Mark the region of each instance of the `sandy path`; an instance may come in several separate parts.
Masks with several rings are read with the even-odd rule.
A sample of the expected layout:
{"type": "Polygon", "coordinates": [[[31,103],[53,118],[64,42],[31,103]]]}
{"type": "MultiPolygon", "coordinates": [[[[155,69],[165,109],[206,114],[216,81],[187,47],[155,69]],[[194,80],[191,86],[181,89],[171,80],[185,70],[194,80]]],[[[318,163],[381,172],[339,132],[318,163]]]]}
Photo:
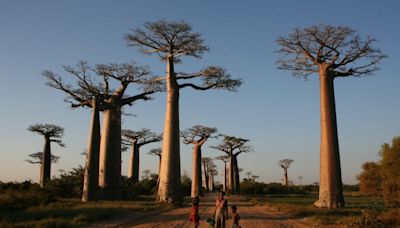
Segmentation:
{"type": "MultiPolygon", "coordinates": [[[[252,205],[254,204],[240,200],[228,199],[229,205],[237,205],[239,213],[241,217],[240,224],[243,228],[247,227],[254,228],[262,228],[266,227],[281,228],[297,228],[308,227],[298,219],[296,219],[287,214],[269,211],[267,207],[252,205]]],[[[163,227],[173,228],[194,227],[188,220],[188,216],[190,212],[190,207],[188,206],[163,212],[141,217],[141,218],[124,222],[126,224],[115,224],[115,227],[134,227],[140,228],[163,227]]],[[[209,195],[202,198],[199,209],[200,217],[201,215],[200,227],[205,228],[209,227],[205,220],[210,217],[211,217],[214,211],[214,205],[215,195],[209,195]]],[[[231,227],[231,216],[227,222],[227,227],[231,227]]]]}

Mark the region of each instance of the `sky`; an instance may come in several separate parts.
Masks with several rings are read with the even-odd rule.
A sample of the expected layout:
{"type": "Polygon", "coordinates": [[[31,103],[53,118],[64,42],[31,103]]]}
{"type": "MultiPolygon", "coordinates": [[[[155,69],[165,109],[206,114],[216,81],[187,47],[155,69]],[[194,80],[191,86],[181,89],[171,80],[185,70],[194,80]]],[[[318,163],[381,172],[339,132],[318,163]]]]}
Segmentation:
{"type": "MultiPolygon", "coordinates": [[[[342,174],[344,184],[354,184],[364,162],[379,160],[378,153],[381,145],[400,135],[400,79],[397,68],[400,50],[399,1],[341,0],[332,2],[311,0],[303,1],[290,0],[274,1],[205,0],[201,1],[173,0],[120,1],[88,0],[53,1],[0,0],[0,95],[1,99],[0,116],[0,181],[38,181],[40,166],[27,163],[28,155],[42,150],[44,141],[42,137],[26,130],[28,126],[37,123],[50,123],[65,127],[64,141],[67,148],[52,145],[52,153],[62,158],[52,166],[52,175],[59,175],[62,170],[68,171],[84,164],[85,157],[80,154],[86,149],[89,124],[90,109],[71,109],[67,103],[63,102],[64,94],[45,85],[46,81],[40,73],[44,70],[52,70],[66,77],[61,65],[74,65],[80,60],[86,60],[90,64],[135,62],[142,65],[148,65],[155,75],[165,74],[165,64],[154,56],[144,55],[134,48],[128,47],[123,37],[134,28],[141,28],[144,22],[151,22],[163,19],[173,21],[186,21],[192,25],[193,31],[201,33],[210,51],[204,54],[202,59],[185,58],[176,68],[179,72],[195,72],[209,65],[223,66],[234,77],[241,78],[244,82],[237,92],[182,90],[180,98],[180,125],[182,130],[198,124],[218,128],[219,133],[249,139],[255,152],[239,155],[239,166],[246,172],[250,171],[264,182],[280,182],[284,172],[277,164],[278,160],[287,158],[295,160],[289,169],[289,179],[297,184],[301,175],[303,184],[319,181],[319,84],[317,75],[312,75],[307,81],[292,76],[290,72],[277,69],[276,61],[278,57],[276,40],[278,36],[285,36],[298,27],[305,27],[317,24],[346,25],[356,29],[361,36],[370,35],[379,41],[374,45],[390,56],[379,65],[380,70],[372,75],[359,78],[340,78],[335,81],[335,89],[342,174]]],[[[153,101],[139,102],[123,111],[133,115],[123,117],[123,128],[134,130],[148,128],[155,132],[162,133],[166,94],[156,94],[153,101]]],[[[148,169],[157,173],[158,158],[147,155],[148,150],[161,146],[156,143],[142,146],[140,170],[148,169]]],[[[182,173],[191,174],[191,146],[181,144],[181,161],[182,173]]],[[[208,147],[219,143],[218,139],[210,139],[203,147],[203,156],[215,157],[223,154],[208,147]]],[[[129,153],[123,153],[122,174],[126,176],[129,153]]],[[[215,161],[221,174],[223,162],[215,161]]],[[[129,94],[135,94],[135,90],[128,90],[129,94]]]]}

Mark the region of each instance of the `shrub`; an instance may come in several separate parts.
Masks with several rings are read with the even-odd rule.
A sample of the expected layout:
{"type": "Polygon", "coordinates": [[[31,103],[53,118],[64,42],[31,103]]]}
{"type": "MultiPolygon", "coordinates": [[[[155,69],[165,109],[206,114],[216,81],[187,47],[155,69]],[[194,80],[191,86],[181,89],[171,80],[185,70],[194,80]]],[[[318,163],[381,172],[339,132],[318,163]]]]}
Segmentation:
{"type": "Polygon", "coordinates": [[[77,168],[73,168],[71,172],[61,174],[60,177],[55,178],[47,182],[44,188],[46,192],[55,196],[55,197],[66,198],[78,198],[82,196],[83,183],[84,173],[84,169],[81,165],[77,168]]]}

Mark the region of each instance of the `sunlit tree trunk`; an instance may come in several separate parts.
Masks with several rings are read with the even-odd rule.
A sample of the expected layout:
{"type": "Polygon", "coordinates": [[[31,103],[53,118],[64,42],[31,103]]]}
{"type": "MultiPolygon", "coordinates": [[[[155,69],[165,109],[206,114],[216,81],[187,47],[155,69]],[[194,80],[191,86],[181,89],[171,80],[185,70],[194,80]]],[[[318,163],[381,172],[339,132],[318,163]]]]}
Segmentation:
{"type": "Polygon", "coordinates": [[[128,178],[132,178],[133,182],[133,183],[137,183],[139,180],[139,147],[135,138],[132,141],[131,153],[129,161],[128,172],[128,178]]]}
{"type": "Polygon", "coordinates": [[[224,166],[223,179],[223,191],[226,192],[227,190],[227,177],[226,179],[227,171],[226,162],[224,162],[224,166]]]}
{"type": "Polygon", "coordinates": [[[40,183],[40,187],[42,187],[42,189],[51,177],[51,149],[50,144],[51,142],[49,137],[45,136],[45,141],[42,158],[41,168],[40,183]]]}
{"type": "Polygon", "coordinates": [[[214,192],[214,176],[212,173],[209,178],[209,188],[211,192],[214,192]]]}
{"type": "Polygon", "coordinates": [[[173,63],[173,56],[169,56],[167,59],[167,76],[166,80],[167,88],[167,100],[163,135],[162,156],[161,161],[160,184],[158,190],[157,200],[160,202],[166,202],[174,204],[179,204],[182,202],[181,185],[180,158],[180,141],[179,118],[179,86],[176,81],[173,63]]]}
{"type": "Polygon", "coordinates": [[[100,134],[100,123],[98,105],[96,101],[93,102],[91,121],[89,132],[88,144],[86,154],[86,160],[87,158],[84,177],[84,181],[82,199],[83,202],[92,201],[96,199],[96,192],[98,187],[99,181],[99,168],[100,134]]]}
{"type": "Polygon", "coordinates": [[[202,181],[201,174],[201,149],[200,145],[196,144],[195,143],[193,147],[192,162],[192,182],[191,197],[193,197],[201,195],[201,185],[202,181]]]}
{"type": "Polygon", "coordinates": [[[206,162],[203,162],[203,166],[204,178],[205,179],[204,182],[204,186],[207,192],[209,192],[210,191],[209,186],[209,178],[207,166],[206,162]]]}
{"type": "Polygon", "coordinates": [[[233,194],[231,193],[235,193],[234,186],[234,160],[233,156],[230,155],[229,157],[229,161],[228,176],[228,193],[233,194]]]}
{"type": "Polygon", "coordinates": [[[121,112],[119,107],[114,109],[104,111],[103,120],[103,131],[101,139],[100,154],[100,162],[99,185],[101,189],[102,195],[102,199],[107,200],[121,200],[121,112]]]}
{"type": "Polygon", "coordinates": [[[320,156],[320,180],[319,199],[313,204],[319,207],[324,207],[331,208],[344,207],[345,201],[344,203],[342,184],[339,151],[337,128],[334,93],[333,72],[330,72],[322,66],[320,72],[320,101],[321,123],[321,133],[320,156]]]}

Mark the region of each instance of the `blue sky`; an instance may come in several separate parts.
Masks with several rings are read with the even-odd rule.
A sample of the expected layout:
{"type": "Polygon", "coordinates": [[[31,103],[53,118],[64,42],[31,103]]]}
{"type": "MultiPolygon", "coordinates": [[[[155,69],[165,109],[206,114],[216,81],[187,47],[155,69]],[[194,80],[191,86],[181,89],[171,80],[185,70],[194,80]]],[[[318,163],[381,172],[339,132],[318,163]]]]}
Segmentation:
{"type": "MultiPolygon", "coordinates": [[[[382,1],[362,0],[325,2],[312,0],[306,1],[182,1],[175,0],[119,1],[78,0],[60,1],[4,1],[0,2],[0,96],[2,100],[0,111],[0,154],[1,158],[0,181],[21,181],[27,179],[38,180],[39,167],[24,162],[28,154],[42,150],[44,140],[39,136],[27,131],[28,126],[35,123],[53,123],[65,127],[65,149],[53,144],[53,153],[61,157],[59,163],[53,165],[53,174],[58,175],[58,169],[68,170],[84,163],[84,156],[80,155],[86,146],[90,113],[87,109],[72,110],[63,100],[64,94],[46,86],[40,71],[47,69],[62,73],[61,65],[72,65],[83,58],[91,64],[134,62],[150,66],[154,74],[164,74],[165,65],[154,56],[143,55],[133,48],[128,47],[122,37],[132,28],[141,27],[145,21],[168,20],[184,20],[192,25],[194,31],[202,33],[210,50],[200,60],[188,58],[175,68],[179,71],[194,72],[208,65],[220,65],[227,69],[233,76],[242,78],[244,83],[237,93],[218,91],[197,92],[190,90],[182,90],[180,103],[181,129],[187,128],[197,124],[218,128],[221,133],[250,139],[255,152],[241,155],[238,166],[259,176],[261,181],[280,182],[283,173],[276,163],[279,159],[290,158],[295,160],[289,171],[289,177],[297,183],[297,176],[303,176],[303,183],[311,183],[319,180],[319,87],[316,75],[311,76],[309,82],[293,77],[291,73],[276,69],[277,47],[275,41],[278,36],[285,36],[298,26],[303,27],[320,23],[336,25],[347,25],[357,30],[363,36],[370,35],[378,39],[376,45],[390,56],[380,64],[381,70],[370,76],[359,78],[342,78],[335,81],[339,138],[342,166],[343,182],[350,184],[356,182],[355,176],[360,172],[362,163],[378,159],[378,152],[381,144],[400,134],[400,79],[396,66],[399,62],[400,43],[399,13],[400,5],[399,1],[382,1]]],[[[134,130],[146,127],[162,133],[165,102],[165,94],[157,94],[154,101],[138,103],[124,110],[137,116],[124,116],[123,127],[134,130]]],[[[158,161],[145,153],[158,144],[151,144],[142,148],[141,169],[149,169],[156,173],[158,161]]],[[[181,145],[181,169],[191,173],[191,146],[181,145]]],[[[217,156],[222,154],[207,147],[217,144],[218,140],[212,139],[204,146],[204,156],[217,156]]],[[[128,153],[124,153],[122,173],[126,174],[128,153]]]]}

